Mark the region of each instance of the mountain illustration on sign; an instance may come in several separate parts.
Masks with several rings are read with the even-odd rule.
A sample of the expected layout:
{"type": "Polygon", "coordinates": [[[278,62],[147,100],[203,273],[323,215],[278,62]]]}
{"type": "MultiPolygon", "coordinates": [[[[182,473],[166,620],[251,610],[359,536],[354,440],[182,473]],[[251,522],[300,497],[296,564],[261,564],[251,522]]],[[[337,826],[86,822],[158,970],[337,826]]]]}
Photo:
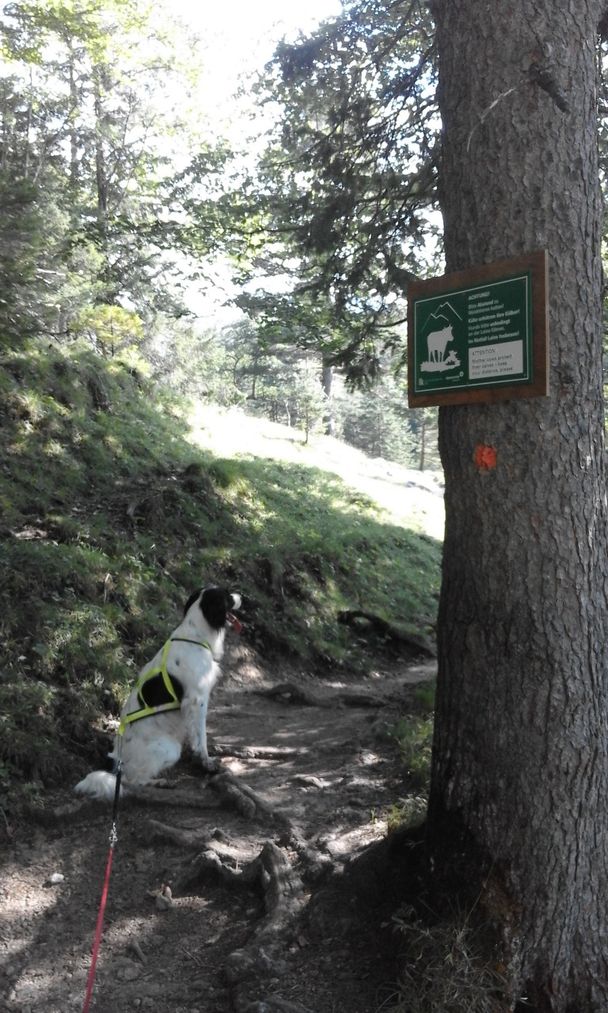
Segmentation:
{"type": "Polygon", "coordinates": [[[423,337],[426,331],[427,360],[421,363],[419,367],[421,372],[442,372],[457,368],[462,364],[456,348],[447,349],[448,344],[455,342],[454,329],[458,320],[462,324],[462,318],[449,302],[444,302],[433,312],[429,314],[421,333],[423,337]]]}

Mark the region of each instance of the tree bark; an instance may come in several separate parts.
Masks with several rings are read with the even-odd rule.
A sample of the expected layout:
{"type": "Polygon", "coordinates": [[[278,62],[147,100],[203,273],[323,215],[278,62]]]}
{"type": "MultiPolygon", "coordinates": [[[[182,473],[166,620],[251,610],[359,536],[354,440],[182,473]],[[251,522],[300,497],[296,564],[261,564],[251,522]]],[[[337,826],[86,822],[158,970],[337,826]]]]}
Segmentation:
{"type": "Polygon", "coordinates": [[[426,462],[426,424],[425,410],[423,409],[420,415],[420,443],[419,466],[419,471],[424,471],[426,462]]]}
{"type": "Polygon", "coordinates": [[[334,427],[333,404],[332,394],[333,384],[333,366],[324,359],[322,365],[322,385],[326,400],[323,420],[324,422],[324,431],[325,435],[334,436],[334,427]]]}
{"type": "Polygon", "coordinates": [[[103,257],[103,266],[101,272],[104,284],[103,302],[111,299],[110,259],[109,244],[109,189],[106,144],[109,121],[108,113],[105,107],[105,99],[109,89],[108,69],[101,65],[96,65],[93,69],[95,127],[95,167],[96,189],[96,209],[98,245],[103,257]]]}
{"type": "MultiPolygon", "coordinates": [[[[79,182],[78,133],[76,124],[79,105],[79,98],[77,81],[76,58],[74,47],[74,41],[69,35],[65,40],[68,56],[68,73],[70,102],[69,115],[70,163],[70,172],[69,176],[71,195],[75,202],[79,182]]],[[[75,215],[75,208],[71,208],[71,214],[75,215]]],[[[97,149],[100,141],[96,140],[97,149]]],[[[95,157],[99,157],[98,150],[95,157]]]]}
{"type": "Polygon", "coordinates": [[[597,1013],[608,1010],[607,805],[608,791],[606,561],[608,557],[601,362],[602,340],[602,293],[596,107],[596,33],[603,9],[599,0],[520,0],[490,5],[484,0],[440,0],[435,5],[440,72],[439,97],[444,133],[441,193],[448,272],[540,249],[548,249],[550,266],[550,397],[440,410],[440,448],[446,479],[446,529],[438,640],[439,678],[428,837],[439,869],[468,857],[470,880],[490,905],[490,883],[500,883],[501,902],[493,910],[509,949],[515,991],[530,996],[537,1011],[597,1013]],[[483,471],[475,467],[474,450],[479,444],[496,448],[496,468],[483,471]]]}

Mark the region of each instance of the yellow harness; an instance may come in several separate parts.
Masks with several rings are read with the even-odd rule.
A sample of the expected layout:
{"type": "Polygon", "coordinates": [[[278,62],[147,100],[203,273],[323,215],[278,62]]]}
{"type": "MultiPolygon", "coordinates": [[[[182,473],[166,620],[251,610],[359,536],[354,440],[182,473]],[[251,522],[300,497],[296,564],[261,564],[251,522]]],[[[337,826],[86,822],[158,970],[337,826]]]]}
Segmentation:
{"type": "MultiPolygon", "coordinates": [[[[183,690],[180,682],[175,676],[171,676],[167,669],[167,658],[172,643],[179,642],[191,643],[211,651],[210,645],[206,642],[202,642],[176,637],[168,640],[163,647],[159,666],[146,671],[140,675],[134,687],[140,704],[139,708],[122,716],[118,730],[118,735],[122,736],[128,725],[144,718],[168,711],[180,709],[183,690]],[[160,675],[160,688],[165,697],[159,702],[151,703],[146,699],[145,690],[152,679],[157,679],[160,675]]],[[[159,686],[155,686],[155,693],[157,694],[159,686]]]]}

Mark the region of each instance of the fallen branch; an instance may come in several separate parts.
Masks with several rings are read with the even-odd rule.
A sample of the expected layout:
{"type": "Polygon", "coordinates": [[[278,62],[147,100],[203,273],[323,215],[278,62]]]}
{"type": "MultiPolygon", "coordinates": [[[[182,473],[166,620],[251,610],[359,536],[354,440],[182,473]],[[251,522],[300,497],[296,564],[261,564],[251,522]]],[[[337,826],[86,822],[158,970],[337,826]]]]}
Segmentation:
{"type": "Polygon", "coordinates": [[[282,683],[275,686],[260,690],[253,690],[256,694],[271,698],[278,699],[286,703],[325,708],[331,708],[337,705],[360,707],[379,707],[383,702],[371,693],[346,690],[326,696],[319,696],[290,683],[282,683]]]}
{"type": "Polygon", "coordinates": [[[265,689],[253,690],[257,695],[261,695],[273,699],[279,699],[285,702],[307,706],[328,707],[332,707],[332,701],[326,698],[322,698],[292,683],[281,683],[265,689]]]}
{"type": "Polygon", "coordinates": [[[350,691],[342,691],[336,695],[337,702],[345,706],[360,707],[365,707],[376,708],[382,706],[384,701],[372,694],[364,692],[350,691]]]}
{"type": "Polygon", "coordinates": [[[338,622],[350,626],[357,626],[359,620],[365,621],[379,634],[389,639],[405,646],[416,653],[436,657],[436,649],[426,637],[415,634],[410,634],[392,625],[381,617],[362,610],[345,610],[338,613],[338,622]]]}

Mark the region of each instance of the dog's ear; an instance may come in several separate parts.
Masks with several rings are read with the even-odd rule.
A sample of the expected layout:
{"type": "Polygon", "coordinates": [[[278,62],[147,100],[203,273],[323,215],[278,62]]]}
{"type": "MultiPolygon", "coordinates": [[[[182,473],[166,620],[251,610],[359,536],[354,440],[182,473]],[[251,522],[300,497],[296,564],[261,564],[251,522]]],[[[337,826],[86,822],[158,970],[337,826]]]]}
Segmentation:
{"type": "Polygon", "coordinates": [[[212,629],[219,630],[225,626],[227,614],[232,606],[232,596],[223,588],[216,586],[212,586],[204,589],[201,595],[200,603],[200,607],[207,622],[212,629]]]}
{"type": "Polygon", "coordinates": [[[200,588],[192,593],[189,598],[184,607],[184,616],[187,614],[190,608],[197,600],[201,594],[202,589],[200,588]]]}

